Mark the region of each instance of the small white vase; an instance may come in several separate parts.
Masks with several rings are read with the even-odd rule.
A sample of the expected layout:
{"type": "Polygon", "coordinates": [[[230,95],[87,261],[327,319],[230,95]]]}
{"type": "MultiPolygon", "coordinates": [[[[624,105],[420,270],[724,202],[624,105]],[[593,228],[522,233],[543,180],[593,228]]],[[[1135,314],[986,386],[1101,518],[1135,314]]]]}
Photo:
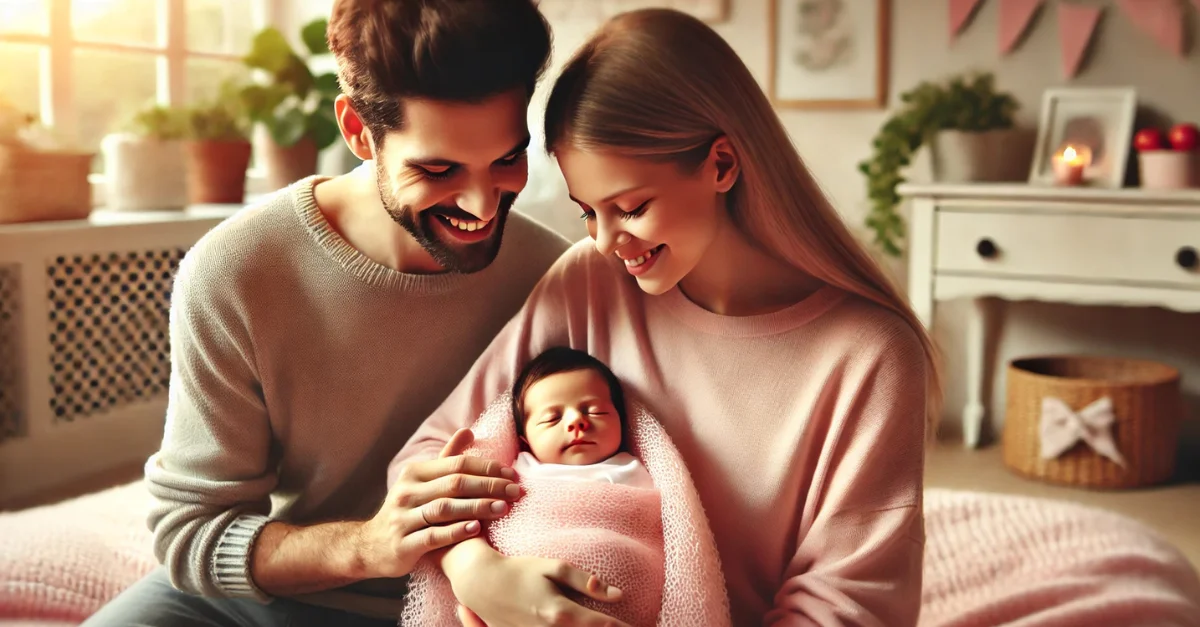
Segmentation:
{"type": "Polygon", "coordinates": [[[106,199],[105,204],[109,209],[119,211],[147,211],[180,210],[188,205],[185,161],[182,141],[152,139],[130,134],[113,134],[105,137],[101,144],[105,159],[106,199]]]}

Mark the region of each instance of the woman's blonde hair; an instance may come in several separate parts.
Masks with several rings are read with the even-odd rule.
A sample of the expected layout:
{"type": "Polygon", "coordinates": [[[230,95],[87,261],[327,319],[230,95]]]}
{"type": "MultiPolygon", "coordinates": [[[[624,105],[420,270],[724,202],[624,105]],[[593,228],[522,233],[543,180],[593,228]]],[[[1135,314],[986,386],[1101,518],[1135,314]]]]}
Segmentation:
{"type": "Polygon", "coordinates": [[[714,31],[698,19],[670,9],[645,9],[618,15],[606,23],[566,64],[548,97],[545,124],[546,147],[552,153],[560,146],[673,163],[690,172],[704,162],[714,141],[725,135],[739,158],[740,178],[726,196],[732,221],[753,244],[815,278],[879,304],[901,316],[920,338],[926,357],[928,433],[934,433],[943,400],[938,355],[931,338],[903,296],[848,229],[805,166],[766,96],[734,50],[714,31]]]}

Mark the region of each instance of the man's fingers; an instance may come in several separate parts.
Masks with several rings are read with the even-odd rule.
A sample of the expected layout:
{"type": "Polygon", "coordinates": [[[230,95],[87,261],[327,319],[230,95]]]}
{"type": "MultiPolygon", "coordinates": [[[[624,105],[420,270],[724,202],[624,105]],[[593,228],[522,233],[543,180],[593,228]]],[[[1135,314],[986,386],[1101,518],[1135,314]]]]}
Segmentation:
{"type": "Polygon", "coordinates": [[[484,499],[463,499],[441,498],[432,501],[410,512],[413,520],[411,530],[430,525],[441,525],[455,522],[473,520],[486,520],[498,518],[507,513],[510,506],[502,500],[484,499]]]}
{"type": "Polygon", "coordinates": [[[410,544],[423,554],[450,546],[476,536],[480,533],[481,527],[479,521],[467,521],[444,526],[436,526],[426,527],[407,535],[404,541],[410,544]]]}
{"type": "Polygon", "coordinates": [[[598,601],[607,602],[620,600],[622,592],[614,586],[609,586],[592,575],[565,562],[560,561],[555,564],[548,575],[550,579],[562,585],[575,590],[598,601]]]}
{"type": "MultiPolygon", "coordinates": [[[[428,482],[448,475],[461,474],[500,478],[508,480],[516,480],[516,474],[512,469],[497,461],[473,456],[457,455],[421,462],[416,462],[406,467],[402,472],[402,476],[412,481],[419,482],[428,482]]],[[[455,444],[453,440],[447,444],[447,451],[450,446],[455,444]]]]}
{"type": "Polygon", "coordinates": [[[443,458],[457,456],[461,455],[473,444],[474,438],[473,432],[469,429],[458,429],[442,449],[439,458],[443,458]]]}

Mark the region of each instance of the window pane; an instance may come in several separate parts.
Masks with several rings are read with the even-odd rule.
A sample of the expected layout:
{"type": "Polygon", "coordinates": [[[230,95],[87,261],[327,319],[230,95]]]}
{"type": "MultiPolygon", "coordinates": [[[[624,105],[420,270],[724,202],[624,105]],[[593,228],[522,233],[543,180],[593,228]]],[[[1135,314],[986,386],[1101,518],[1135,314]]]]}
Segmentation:
{"type": "Polygon", "coordinates": [[[252,3],[246,0],[187,0],[187,48],[192,51],[217,53],[242,54],[249,51],[251,40],[258,29],[253,18],[252,3]]]}
{"type": "MultiPolygon", "coordinates": [[[[84,50],[75,52],[74,64],[75,80],[74,84],[80,145],[87,149],[98,149],[101,139],[126,121],[138,110],[155,100],[157,83],[156,54],[117,53],[84,50]]],[[[97,156],[95,171],[102,171],[102,157],[97,156]]]]}
{"type": "Polygon", "coordinates": [[[48,34],[48,8],[49,0],[0,0],[0,32],[11,33],[23,33],[48,34]]]}
{"type": "Polygon", "coordinates": [[[158,0],[72,0],[71,9],[72,26],[76,37],[81,40],[142,45],[158,45],[158,0]]]}
{"type": "Polygon", "coordinates": [[[41,47],[34,45],[14,44],[0,42],[0,94],[10,100],[23,112],[40,116],[40,57],[41,47]]]}
{"type": "Polygon", "coordinates": [[[187,104],[196,104],[211,100],[218,94],[221,84],[226,80],[232,78],[248,79],[249,71],[241,62],[198,58],[192,58],[187,61],[187,104]]]}

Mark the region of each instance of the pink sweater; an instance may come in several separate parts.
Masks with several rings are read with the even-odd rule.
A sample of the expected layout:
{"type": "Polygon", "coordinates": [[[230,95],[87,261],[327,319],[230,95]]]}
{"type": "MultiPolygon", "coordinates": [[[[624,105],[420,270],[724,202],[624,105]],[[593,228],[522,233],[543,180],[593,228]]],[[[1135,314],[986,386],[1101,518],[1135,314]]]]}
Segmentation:
{"type": "Polygon", "coordinates": [[[657,297],[645,295],[615,259],[598,256],[590,240],[582,240],[560,258],[531,294],[525,306],[485,351],[466,378],[415,434],[393,462],[388,481],[400,461],[434,456],[456,429],[467,427],[510,385],[523,362],[552,345],[567,345],[587,351],[610,365],[629,393],[649,407],[678,447],[695,481],[715,535],[727,581],[734,624],[914,626],[920,606],[923,545],[922,480],[924,453],[925,369],[918,337],[899,317],[861,299],[828,287],[786,310],[754,317],[722,317],[694,305],[677,289],[657,297]]]}

